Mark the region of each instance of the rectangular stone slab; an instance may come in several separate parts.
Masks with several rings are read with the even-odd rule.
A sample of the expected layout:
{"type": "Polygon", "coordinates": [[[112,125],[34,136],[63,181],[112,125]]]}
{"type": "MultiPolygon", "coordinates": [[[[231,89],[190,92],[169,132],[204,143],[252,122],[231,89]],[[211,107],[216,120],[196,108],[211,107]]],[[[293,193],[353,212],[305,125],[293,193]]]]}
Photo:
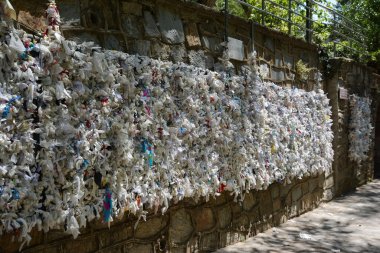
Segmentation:
{"type": "Polygon", "coordinates": [[[228,37],[228,52],[229,58],[234,60],[243,61],[244,59],[244,48],[243,41],[239,40],[234,38],[228,37]]]}

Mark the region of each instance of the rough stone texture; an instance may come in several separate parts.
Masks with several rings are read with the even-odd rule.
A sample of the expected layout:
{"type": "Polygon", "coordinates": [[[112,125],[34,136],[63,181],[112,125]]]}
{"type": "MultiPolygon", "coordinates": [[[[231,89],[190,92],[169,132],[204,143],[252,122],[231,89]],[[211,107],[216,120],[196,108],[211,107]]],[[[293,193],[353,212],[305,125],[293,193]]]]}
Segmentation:
{"type": "Polygon", "coordinates": [[[176,211],[171,215],[169,232],[171,241],[176,244],[179,243],[183,242],[189,239],[189,237],[193,231],[193,229],[190,215],[184,210],[186,209],[181,209],[177,211],[176,211]]]}
{"type": "Polygon", "coordinates": [[[79,6],[79,0],[70,0],[66,1],[63,1],[59,3],[60,7],[59,5],[60,14],[63,18],[61,21],[65,23],[67,26],[67,24],[74,25],[79,25],[80,23],[80,14],[81,16],[80,9],[76,7],[79,6]]]}
{"type": "Polygon", "coordinates": [[[122,12],[127,14],[131,14],[139,16],[143,15],[142,14],[142,5],[138,3],[130,2],[122,2],[122,12]]]}
{"type": "Polygon", "coordinates": [[[295,201],[299,200],[301,198],[302,194],[302,190],[301,186],[297,186],[297,188],[296,186],[294,190],[293,188],[292,195],[292,200],[295,201]]]}
{"type": "Polygon", "coordinates": [[[115,36],[111,35],[105,37],[104,47],[107,49],[114,50],[123,51],[123,48],[121,44],[122,39],[119,38],[115,36]]]}
{"type": "Polygon", "coordinates": [[[201,209],[197,209],[194,214],[194,218],[196,226],[197,231],[206,231],[210,229],[214,226],[215,222],[215,220],[213,212],[211,208],[199,208],[201,209]]]}
{"type": "Polygon", "coordinates": [[[184,45],[176,45],[172,47],[171,46],[170,55],[170,59],[171,61],[176,63],[180,62],[184,62],[184,60],[187,56],[187,54],[186,49],[184,45]]]}
{"type": "Polygon", "coordinates": [[[141,244],[136,244],[132,246],[131,247],[131,248],[126,251],[129,253],[151,253],[153,252],[152,247],[152,246],[148,244],[149,245],[141,244]]]}
{"type": "Polygon", "coordinates": [[[159,7],[158,12],[158,21],[160,25],[160,28],[163,38],[164,41],[171,44],[176,44],[183,43],[184,41],[184,34],[182,22],[179,16],[165,8],[159,7]]]}
{"type": "Polygon", "coordinates": [[[162,43],[158,41],[155,41],[151,43],[151,57],[152,57],[163,60],[169,60],[170,54],[170,46],[162,43]]]}
{"type": "Polygon", "coordinates": [[[369,96],[373,99],[372,109],[374,117],[372,121],[374,125],[375,120],[376,110],[379,106],[380,88],[377,81],[379,78],[371,74],[373,70],[347,59],[336,58],[338,59],[330,59],[328,64],[333,67],[329,71],[326,84],[328,97],[332,106],[332,112],[334,139],[333,143],[334,155],[332,174],[323,185],[325,190],[324,199],[327,200],[353,190],[356,186],[361,185],[369,181],[373,177],[374,169],[374,149],[370,147],[369,158],[360,165],[355,162],[351,161],[348,157],[349,142],[348,141],[350,111],[349,104],[349,100],[339,99],[338,88],[341,87],[348,89],[350,94],[356,94],[360,96],[369,96]]]}
{"type": "Polygon", "coordinates": [[[228,37],[228,54],[230,58],[231,59],[239,61],[243,61],[245,57],[243,41],[239,40],[234,38],[228,37]]]}
{"type": "Polygon", "coordinates": [[[221,45],[220,45],[222,41],[219,38],[215,37],[203,36],[202,39],[202,45],[211,52],[216,53],[220,52],[221,48],[221,45]]]}
{"type": "Polygon", "coordinates": [[[275,69],[271,69],[271,78],[276,81],[280,82],[285,80],[285,75],[283,71],[275,69]]]}
{"type": "Polygon", "coordinates": [[[34,29],[38,30],[42,32],[45,25],[45,17],[43,16],[38,17],[31,15],[29,11],[20,11],[18,14],[18,22],[23,23],[21,24],[26,24],[30,27],[34,29]]]}
{"type": "Polygon", "coordinates": [[[132,38],[137,39],[141,37],[141,32],[140,30],[138,18],[134,16],[128,15],[123,15],[121,19],[123,31],[125,32],[128,37],[132,38]]]}
{"type": "Polygon", "coordinates": [[[252,192],[248,193],[246,193],[244,198],[243,205],[243,209],[247,211],[251,210],[252,208],[256,203],[256,195],[252,192]]]}
{"type": "Polygon", "coordinates": [[[230,206],[226,206],[224,207],[223,207],[217,211],[217,220],[219,224],[219,227],[223,229],[224,228],[228,227],[230,225],[232,218],[231,210],[230,206]]]}
{"type": "Polygon", "coordinates": [[[133,42],[130,48],[131,52],[135,54],[138,54],[142,56],[150,56],[151,54],[150,49],[151,51],[151,42],[148,40],[138,40],[133,42]]]}
{"type": "Polygon", "coordinates": [[[156,235],[167,225],[167,221],[166,220],[161,218],[162,217],[156,217],[151,219],[146,222],[143,222],[139,223],[135,232],[135,237],[141,239],[148,238],[156,235]]]}
{"type": "Polygon", "coordinates": [[[157,27],[156,22],[151,12],[149,11],[144,11],[144,23],[145,35],[149,37],[160,37],[161,35],[157,27]]]}
{"type": "Polygon", "coordinates": [[[185,26],[186,40],[188,46],[190,47],[194,47],[201,46],[201,42],[199,36],[198,29],[196,23],[190,23],[185,26]]]}
{"type": "MultiPolygon", "coordinates": [[[[49,246],[43,247],[48,252],[60,252],[60,248],[67,249],[66,252],[79,252],[83,253],[92,252],[158,252],[162,249],[169,250],[166,252],[184,252],[188,253],[199,252],[207,252],[236,243],[286,221],[291,217],[297,216],[309,210],[318,206],[322,199],[324,176],[296,180],[288,185],[276,183],[267,190],[263,191],[251,191],[246,194],[243,202],[235,202],[229,192],[223,192],[220,197],[208,202],[202,201],[196,203],[191,200],[186,200],[171,207],[165,215],[148,215],[147,222],[140,221],[136,229],[134,227],[136,220],[130,216],[114,222],[110,230],[100,221],[89,224],[89,228],[81,231],[81,235],[75,240],[59,231],[48,233],[50,242],[49,246]],[[301,192],[300,200],[287,203],[283,200],[294,195],[298,197],[299,192],[301,192]],[[304,185],[308,185],[308,193],[304,194],[302,190],[304,185]],[[311,191],[308,181],[313,182],[315,188],[311,191]]],[[[32,232],[33,242],[26,252],[31,253],[41,252],[40,246],[45,240],[42,232],[32,232]]],[[[18,243],[0,243],[0,252],[18,252],[18,243]]],[[[1,240],[11,241],[9,237],[2,237],[1,240]]]]}

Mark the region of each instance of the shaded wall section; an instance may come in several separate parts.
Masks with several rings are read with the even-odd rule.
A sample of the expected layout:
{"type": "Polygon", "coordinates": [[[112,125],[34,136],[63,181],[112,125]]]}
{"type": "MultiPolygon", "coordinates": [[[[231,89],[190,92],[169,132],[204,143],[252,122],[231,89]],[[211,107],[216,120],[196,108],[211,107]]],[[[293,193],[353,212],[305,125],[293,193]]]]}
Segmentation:
{"type": "MultiPolygon", "coordinates": [[[[369,153],[369,159],[359,164],[350,160],[348,156],[349,144],[349,130],[350,114],[349,99],[341,99],[339,96],[339,88],[346,88],[349,94],[355,94],[362,97],[369,97],[372,101],[371,107],[372,113],[372,125],[375,126],[376,120],[376,109],[379,103],[379,91],[380,86],[379,77],[373,74],[373,70],[346,58],[336,58],[329,60],[328,64],[331,68],[325,77],[326,79],[326,90],[332,106],[334,139],[333,144],[334,153],[333,172],[334,187],[332,189],[331,196],[338,196],[342,194],[353,190],[359,185],[365,184],[373,178],[374,168],[374,154],[375,142],[372,142],[369,153]]],[[[372,131],[373,141],[375,136],[375,131],[372,131]]]]}

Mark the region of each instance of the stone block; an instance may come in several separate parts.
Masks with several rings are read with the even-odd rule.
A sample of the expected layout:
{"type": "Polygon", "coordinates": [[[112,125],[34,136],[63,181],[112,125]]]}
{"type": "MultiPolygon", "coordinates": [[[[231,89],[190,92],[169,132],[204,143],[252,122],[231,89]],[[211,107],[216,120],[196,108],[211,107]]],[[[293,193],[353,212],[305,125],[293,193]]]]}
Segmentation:
{"type": "Polygon", "coordinates": [[[44,253],[60,253],[62,252],[61,245],[57,246],[50,246],[50,247],[48,246],[45,248],[43,250],[44,253]]]}
{"type": "Polygon", "coordinates": [[[275,48],[274,45],[274,41],[273,39],[269,37],[265,37],[264,42],[264,47],[268,49],[273,52],[274,52],[275,48]]]}
{"type": "Polygon", "coordinates": [[[220,228],[225,228],[229,226],[230,226],[232,218],[232,213],[231,209],[229,205],[227,205],[225,206],[217,209],[217,215],[218,219],[217,220],[220,228]]]}
{"type": "Polygon", "coordinates": [[[86,239],[81,239],[81,237],[79,237],[75,240],[70,240],[70,243],[61,244],[64,250],[64,252],[84,252],[82,253],[92,252],[96,251],[98,248],[98,244],[96,240],[95,241],[95,237],[89,240],[90,239],[84,238],[86,239]]]}
{"type": "Polygon", "coordinates": [[[229,58],[234,60],[243,61],[245,57],[243,41],[239,40],[234,38],[228,37],[228,52],[229,58]]]}
{"type": "Polygon", "coordinates": [[[274,81],[280,82],[285,80],[285,75],[284,71],[281,70],[277,70],[272,68],[271,71],[271,79],[274,81]]]}
{"type": "Polygon", "coordinates": [[[139,28],[139,22],[135,16],[131,16],[123,15],[121,19],[122,26],[123,30],[126,34],[128,37],[137,39],[140,38],[141,38],[142,34],[139,28]]]}
{"type": "MultiPolygon", "coordinates": [[[[49,242],[56,241],[66,238],[70,237],[62,231],[60,230],[53,230],[55,229],[51,230],[50,229],[49,233],[46,233],[46,237],[45,242],[49,242]]],[[[31,237],[33,238],[36,236],[31,237]]]]}
{"type": "Polygon", "coordinates": [[[260,220],[260,213],[259,206],[255,206],[249,213],[249,215],[250,221],[255,223],[256,222],[260,220]]]}
{"type": "Polygon", "coordinates": [[[295,68],[294,67],[294,57],[290,55],[286,54],[284,56],[284,62],[285,66],[286,66],[291,69],[295,68]]]}
{"type": "Polygon", "coordinates": [[[332,200],[333,196],[333,193],[331,189],[326,189],[325,191],[324,189],[323,196],[323,201],[328,201],[332,200]]]}
{"type": "Polygon", "coordinates": [[[197,25],[194,23],[190,23],[185,26],[186,41],[188,46],[190,47],[194,47],[201,46],[201,43],[198,31],[197,25]]]}
{"type": "Polygon", "coordinates": [[[170,46],[157,41],[155,41],[151,43],[151,57],[158,59],[165,60],[169,60],[170,54],[170,46]]]}
{"type": "Polygon", "coordinates": [[[302,212],[305,212],[311,209],[313,205],[313,201],[312,196],[310,193],[305,194],[302,198],[301,205],[302,212]]]}
{"type": "Polygon", "coordinates": [[[277,67],[281,67],[283,65],[282,58],[282,54],[278,52],[276,52],[275,55],[275,66],[277,67]]]}
{"type": "Polygon", "coordinates": [[[318,179],[313,179],[315,178],[309,180],[309,192],[313,192],[318,186],[318,179]]]}
{"type": "Polygon", "coordinates": [[[157,27],[156,22],[152,14],[148,11],[144,11],[144,25],[145,35],[148,37],[160,37],[161,35],[161,34],[157,27]]]}
{"type": "Polygon", "coordinates": [[[215,226],[215,221],[213,212],[211,208],[200,208],[194,212],[193,217],[195,221],[196,227],[197,232],[200,232],[209,230],[215,226]]]}
{"type": "Polygon", "coordinates": [[[212,232],[214,233],[204,234],[201,237],[201,243],[202,247],[201,250],[206,251],[213,251],[217,249],[218,241],[218,233],[216,232],[212,232]]]}
{"type": "Polygon", "coordinates": [[[280,190],[278,185],[277,184],[273,184],[271,187],[271,195],[272,199],[274,199],[278,198],[280,194],[280,190]]]}
{"type": "MultiPolygon", "coordinates": [[[[319,176],[318,179],[318,184],[319,188],[323,188],[325,179],[324,175],[323,174],[319,176]]],[[[346,137],[345,139],[347,139],[346,137]]]]}
{"type": "Polygon", "coordinates": [[[134,245],[127,249],[126,252],[131,253],[153,253],[153,249],[152,245],[148,244],[134,244],[134,245]]]}
{"type": "Polygon", "coordinates": [[[43,31],[44,27],[46,27],[45,21],[46,19],[45,17],[41,15],[40,17],[35,16],[30,13],[31,12],[20,10],[18,14],[18,22],[28,25],[30,27],[35,29],[39,31],[43,31]]]}
{"type": "Polygon", "coordinates": [[[70,34],[65,33],[66,40],[67,39],[69,39],[74,41],[79,44],[85,42],[89,41],[94,42],[95,45],[99,45],[101,44],[99,39],[96,34],[85,32],[79,34],[75,33],[68,33],[70,34]]]}
{"type": "Polygon", "coordinates": [[[293,202],[299,200],[302,196],[302,189],[300,185],[296,186],[292,191],[292,200],[293,202]]]}
{"type": "Polygon", "coordinates": [[[250,224],[248,216],[243,214],[239,217],[233,220],[232,225],[235,230],[242,231],[246,231],[249,227],[250,224]]]}
{"type": "Polygon", "coordinates": [[[234,219],[240,216],[243,210],[241,203],[235,203],[235,202],[231,204],[232,213],[233,219],[234,219]]]}
{"type": "Polygon", "coordinates": [[[301,202],[300,200],[298,201],[293,202],[291,208],[290,206],[290,210],[289,217],[292,218],[298,216],[300,212],[301,208],[301,202]]]}
{"type": "Polygon", "coordinates": [[[278,212],[274,214],[273,219],[273,225],[275,226],[279,226],[279,225],[284,223],[287,222],[288,219],[286,215],[282,212],[278,212]]]}
{"type": "Polygon", "coordinates": [[[178,244],[182,243],[189,239],[189,238],[193,231],[193,228],[190,215],[184,210],[186,209],[180,209],[171,214],[170,217],[170,224],[169,231],[171,242],[178,244]]]}
{"type": "Polygon", "coordinates": [[[334,185],[334,179],[332,175],[330,176],[329,177],[325,179],[324,186],[323,188],[326,189],[332,188],[334,185]]]}
{"type": "Polygon", "coordinates": [[[128,14],[132,14],[137,16],[141,16],[142,14],[142,5],[138,3],[130,2],[122,2],[122,9],[121,9],[123,13],[128,14]]]}
{"type": "Polygon", "coordinates": [[[270,191],[266,191],[268,190],[264,191],[261,191],[260,194],[259,201],[260,215],[262,216],[267,215],[271,215],[273,210],[273,207],[271,195],[270,191]]]}
{"type": "Polygon", "coordinates": [[[302,51],[300,54],[300,59],[305,63],[309,63],[310,61],[310,57],[309,55],[310,53],[306,51],[302,51]]]}
{"type": "Polygon", "coordinates": [[[254,205],[256,204],[257,200],[256,195],[255,193],[251,191],[251,192],[245,194],[244,200],[243,203],[243,209],[247,211],[251,210],[254,205]]]}
{"type": "Polygon", "coordinates": [[[105,49],[114,50],[123,51],[122,42],[121,44],[120,39],[113,35],[107,35],[106,37],[105,35],[104,47],[105,49]]]}
{"type": "Polygon", "coordinates": [[[246,238],[246,237],[243,233],[235,232],[228,232],[227,235],[227,240],[229,244],[229,245],[234,244],[238,242],[244,241],[246,238]]]}
{"type": "Polygon", "coordinates": [[[185,39],[184,34],[182,22],[179,16],[162,7],[158,7],[158,20],[160,28],[161,33],[164,41],[171,44],[176,44],[183,43],[185,39]]]}
{"type": "Polygon", "coordinates": [[[229,245],[227,239],[227,232],[226,232],[223,231],[219,233],[219,245],[218,243],[219,248],[223,248],[229,245]]]}
{"type": "Polygon", "coordinates": [[[212,52],[217,53],[221,51],[221,45],[220,45],[222,41],[218,38],[214,37],[204,36],[202,38],[202,45],[207,49],[212,52]]]}
{"type": "Polygon", "coordinates": [[[301,188],[302,186],[302,191],[303,195],[304,195],[309,192],[309,182],[308,181],[303,183],[302,182],[301,188]]]}
{"type": "Polygon", "coordinates": [[[115,228],[110,232],[111,234],[111,239],[112,243],[116,243],[127,239],[132,237],[133,235],[133,231],[131,226],[122,226],[122,227],[117,229],[115,228]]]}
{"type": "Polygon", "coordinates": [[[170,253],[186,253],[186,251],[187,253],[186,248],[171,248],[170,251],[170,253]]]}
{"type": "Polygon", "coordinates": [[[201,35],[209,35],[213,34],[214,35],[218,33],[218,29],[216,24],[214,22],[210,22],[206,21],[199,24],[199,28],[201,35]]]}
{"type": "Polygon", "coordinates": [[[59,3],[59,8],[61,19],[62,22],[66,25],[79,25],[80,23],[80,5],[79,0],[72,0],[70,1],[63,1],[59,3]]]}
{"type": "Polygon", "coordinates": [[[187,56],[187,52],[185,46],[183,45],[175,45],[171,47],[170,54],[170,60],[174,62],[174,63],[183,62],[184,62],[184,60],[187,56]]]}
{"type": "Polygon", "coordinates": [[[151,46],[151,42],[148,40],[137,40],[133,42],[130,48],[131,53],[133,54],[137,54],[141,56],[151,56],[150,48],[151,46]]]}
{"type": "Polygon", "coordinates": [[[281,201],[278,197],[277,199],[273,200],[273,212],[275,212],[281,209],[281,201]]]}
{"type": "Polygon", "coordinates": [[[227,201],[226,194],[222,193],[224,194],[221,194],[221,195],[214,198],[215,197],[210,198],[210,199],[206,204],[205,206],[208,207],[210,207],[222,205],[226,203],[227,201]]]}
{"type": "Polygon", "coordinates": [[[143,221],[139,222],[139,223],[135,231],[135,237],[139,239],[142,239],[151,237],[158,234],[165,226],[166,228],[167,222],[165,216],[161,216],[163,217],[156,217],[149,219],[145,222],[143,221]]]}

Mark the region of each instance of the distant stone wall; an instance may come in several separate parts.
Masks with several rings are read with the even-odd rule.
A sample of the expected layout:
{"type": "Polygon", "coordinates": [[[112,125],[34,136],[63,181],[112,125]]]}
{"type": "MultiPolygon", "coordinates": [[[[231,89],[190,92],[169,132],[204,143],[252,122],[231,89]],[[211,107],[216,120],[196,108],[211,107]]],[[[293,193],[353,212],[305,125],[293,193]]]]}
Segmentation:
{"type": "MultiPolygon", "coordinates": [[[[140,221],[135,229],[136,220],[133,216],[125,217],[121,220],[114,221],[110,230],[100,221],[89,224],[89,228],[81,230],[81,234],[76,240],[60,231],[50,231],[46,234],[36,231],[32,233],[33,239],[29,247],[22,251],[26,253],[71,253],[75,252],[86,253],[94,252],[111,253],[137,253],[170,252],[180,253],[195,252],[208,252],[246,239],[270,228],[285,222],[289,219],[316,208],[323,199],[324,175],[295,181],[289,185],[273,184],[265,191],[251,191],[245,194],[243,202],[234,202],[234,197],[230,196],[229,192],[225,192],[220,196],[207,202],[203,200],[196,204],[191,198],[174,204],[165,215],[157,214],[148,215],[147,221],[140,221]]],[[[10,243],[12,234],[1,237],[0,252],[17,252],[19,244],[15,243],[10,243]]]]}
{"type": "MultiPolygon", "coordinates": [[[[366,183],[373,178],[374,166],[374,149],[375,141],[373,141],[369,154],[369,158],[360,165],[356,162],[350,160],[348,156],[349,144],[349,124],[351,111],[349,105],[349,99],[339,99],[339,88],[346,88],[349,94],[355,94],[362,97],[369,97],[372,101],[372,126],[375,127],[376,123],[376,109],[379,104],[380,78],[372,74],[372,70],[351,60],[343,58],[337,58],[335,59],[330,59],[328,64],[332,67],[329,71],[329,76],[326,77],[327,94],[331,101],[333,116],[333,126],[334,136],[333,147],[334,151],[333,174],[327,178],[326,182],[331,181],[331,192],[328,193],[331,197],[340,195],[353,190],[358,186],[366,183]]],[[[373,140],[375,140],[375,129],[372,130],[373,140]]]]}
{"type": "MultiPolygon", "coordinates": [[[[78,41],[93,41],[108,49],[114,49],[175,62],[181,61],[200,67],[216,70],[222,66],[218,58],[222,57],[223,48],[221,44],[224,40],[225,35],[224,14],[211,8],[188,1],[172,0],[83,0],[59,0],[58,4],[63,22],[62,29],[65,37],[78,41]]],[[[229,15],[227,32],[229,37],[230,58],[234,65],[237,73],[241,72],[241,67],[246,64],[247,58],[252,51],[252,43],[258,55],[258,63],[269,68],[267,79],[282,85],[295,86],[309,90],[313,89],[316,82],[316,74],[319,66],[317,48],[299,39],[292,38],[282,33],[257,25],[252,26],[251,22],[229,15]],[[296,63],[300,60],[311,69],[305,76],[297,72],[296,63]]],[[[47,0],[38,0],[31,3],[21,0],[13,0],[14,4],[19,14],[19,21],[40,29],[43,18],[41,10],[45,9],[47,0]]]]}

